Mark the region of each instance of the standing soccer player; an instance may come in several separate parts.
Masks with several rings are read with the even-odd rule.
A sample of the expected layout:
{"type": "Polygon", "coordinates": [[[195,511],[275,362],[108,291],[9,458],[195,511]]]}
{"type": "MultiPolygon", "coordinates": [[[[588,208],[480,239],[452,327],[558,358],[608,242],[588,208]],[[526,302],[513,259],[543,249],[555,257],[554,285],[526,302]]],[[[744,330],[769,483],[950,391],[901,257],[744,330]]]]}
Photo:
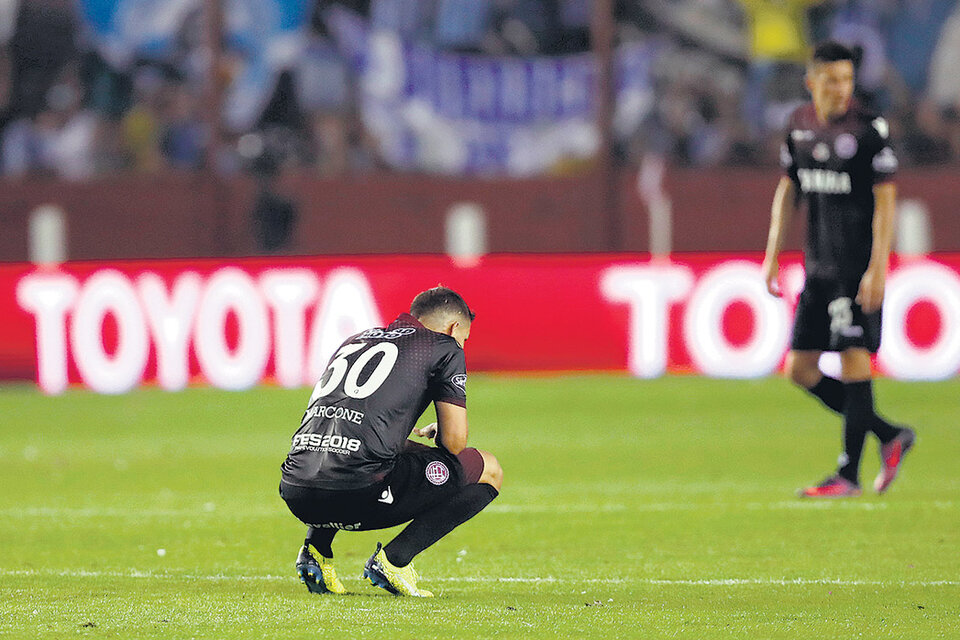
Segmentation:
{"type": "Polygon", "coordinates": [[[851,51],[837,42],[825,42],[817,46],[807,70],[806,81],[813,102],[798,108],[791,116],[780,159],[786,174],[781,178],[774,197],[763,271],[769,293],[780,297],[778,256],[788,227],[800,198],[806,202],[808,218],[805,258],[806,281],[797,306],[791,348],[785,364],[791,380],[821,400],[825,406],[844,417],[843,450],[837,472],[819,484],[802,490],[802,497],[840,497],[860,495],[859,464],[866,433],[871,431],[880,439],[882,468],[873,485],[882,494],[895,478],[904,455],[916,439],[912,429],[893,426],[875,414],[872,387],[871,354],[878,350],[881,336],[881,311],[894,225],[896,191],[892,178],[898,163],[888,140],[888,125],[883,118],[867,113],[852,99],[854,87],[854,65],[851,51]],[[839,352],[842,366],[841,381],[827,376],[819,370],[819,359],[823,351],[839,352]]]}
{"type": "Polygon", "coordinates": [[[292,513],[309,527],[296,563],[298,575],[312,593],[346,592],[334,569],[331,545],[336,532],[383,529],[411,521],[386,547],[380,545],[366,563],[363,574],[371,583],[397,595],[432,597],[431,593],[421,588],[411,562],[416,555],[480,512],[498,495],[503,473],[495,456],[467,446],[466,371],[463,347],[475,316],[459,294],[441,286],[418,294],[412,302],[409,314],[402,314],[385,328],[373,328],[353,336],[341,345],[314,389],[282,469],[280,492],[292,513]],[[421,430],[413,427],[431,401],[436,405],[437,422],[421,430]],[[419,436],[436,440],[435,448],[407,440],[412,430],[419,436]]]}

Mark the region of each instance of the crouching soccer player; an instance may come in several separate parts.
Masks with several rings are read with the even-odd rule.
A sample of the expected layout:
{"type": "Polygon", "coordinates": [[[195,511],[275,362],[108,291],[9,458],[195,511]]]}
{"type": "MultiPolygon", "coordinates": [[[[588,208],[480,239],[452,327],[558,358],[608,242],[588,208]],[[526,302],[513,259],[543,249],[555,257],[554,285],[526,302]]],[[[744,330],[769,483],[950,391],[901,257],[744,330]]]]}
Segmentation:
{"type": "Polygon", "coordinates": [[[805,497],[840,497],[860,495],[859,464],[866,434],[871,431],[880,439],[882,468],[874,483],[875,492],[884,493],[896,476],[904,454],[913,446],[915,436],[912,430],[891,425],[874,412],[870,354],[878,351],[881,335],[881,310],[894,224],[895,188],[892,178],[898,164],[889,142],[886,121],[863,110],[852,98],[854,86],[853,52],[836,42],[819,44],[808,67],[806,81],[813,103],[798,108],[792,115],[780,157],[786,174],[781,178],[774,200],[763,271],[769,293],[779,296],[778,255],[797,201],[806,200],[808,220],[805,253],[806,281],[797,306],[792,343],[786,366],[790,378],[822,401],[825,406],[844,417],[844,449],[837,472],[818,484],[800,492],[805,497]],[[839,351],[842,368],[841,381],[821,374],[818,364],[822,351],[839,351]]]}
{"type": "Polygon", "coordinates": [[[280,494],[295,517],[308,525],[308,533],[295,564],[300,578],[312,593],[345,593],[333,567],[332,541],[337,532],[383,529],[410,522],[393,540],[377,549],[365,564],[363,574],[371,583],[397,595],[432,597],[432,593],[421,588],[411,562],[416,555],[480,512],[498,495],[503,473],[495,456],[467,446],[466,373],[463,348],[475,316],[459,294],[441,286],[419,293],[412,302],[409,314],[403,314],[386,327],[369,329],[348,339],[340,346],[314,389],[282,469],[280,494]],[[421,430],[413,426],[431,401],[435,404],[437,423],[421,430]],[[435,439],[435,448],[407,440],[412,429],[420,437],[435,439]]]}

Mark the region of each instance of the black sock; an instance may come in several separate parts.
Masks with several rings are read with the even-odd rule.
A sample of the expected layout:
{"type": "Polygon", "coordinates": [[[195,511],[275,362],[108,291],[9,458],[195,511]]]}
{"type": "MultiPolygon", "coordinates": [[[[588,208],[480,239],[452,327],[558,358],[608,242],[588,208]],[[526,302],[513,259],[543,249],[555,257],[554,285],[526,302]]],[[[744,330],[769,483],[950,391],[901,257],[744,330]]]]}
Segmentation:
{"type": "Polygon", "coordinates": [[[823,404],[838,414],[842,414],[844,410],[845,393],[844,384],[837,379],[824,375],[817,384],[808,389],[810,393],[820,399],[823,404]]]}
{"type": "Polygon", "coordinates": [[[866,434],[871,430],[876,417],[873,411],[873,401],[870,380],[845,383],[844,424],[844,451],[838,472],[843,477],[852,482],[859,484],[858,477],[860,459],[866,434]]]}
{"type": "Polygon", "coordinates": [[[477,514],[498,496],[498,490],[487,484],[472,484],[465,487],[451,499],[420,514],[399,534],[383,548],[389,562],[395,566],[402,567],[410,563],[416,555],[477,514]]]}
{"type": "Polygon", "coordinates": [[[320,554],[326,558],[333,558],[332,546],[332,541],[337,532],[337,529],[324,529],[309,527],[306,539],[304,545],[311,544],[320,554]]]}
{"type": "MultiPolygon", "coordinates": [[[[874,412],[874,419],[871,425],[871,429],[881,442],[885,444],[894,439],[901,429],[891,424],[882,418],[874,412]]],[[[874,406],[872,391],[872,384],[870,391],[871,395],[871,406],[874,406]]]]}
{"type": "Polygon", "coordinates": [[[874,423],[871,426],[871,430],[876,434],[881,443],[885,444],[891,441],[897,436],[901,429],[889,423],[879,416],[875,415],[874,423]]]}

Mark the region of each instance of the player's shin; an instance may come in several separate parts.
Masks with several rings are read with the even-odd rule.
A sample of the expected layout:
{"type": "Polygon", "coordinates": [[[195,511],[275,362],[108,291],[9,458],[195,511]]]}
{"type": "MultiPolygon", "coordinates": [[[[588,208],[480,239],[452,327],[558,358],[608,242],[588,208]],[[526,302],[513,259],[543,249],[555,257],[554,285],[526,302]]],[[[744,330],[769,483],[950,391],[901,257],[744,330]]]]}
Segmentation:
{"type": "Polygon", "coordinates": [[[844,417],[844,453],[838,473],[846,479],[858,485],[859,465],[865,438],[875,419],[873,408],[870,380],[845,383],[845,390],[846,394],[843,413],[844,417]]]}
{"type": "Polygon", "coordinates": [[[419,553],[439,540],[458,526],[476,515],[498,496],[498,491],[489,484],[472,484],[465,487],[451,499],[417,516],[400,534],[383,548],[389,562],[398,567],[406,566],[419,553]]]}

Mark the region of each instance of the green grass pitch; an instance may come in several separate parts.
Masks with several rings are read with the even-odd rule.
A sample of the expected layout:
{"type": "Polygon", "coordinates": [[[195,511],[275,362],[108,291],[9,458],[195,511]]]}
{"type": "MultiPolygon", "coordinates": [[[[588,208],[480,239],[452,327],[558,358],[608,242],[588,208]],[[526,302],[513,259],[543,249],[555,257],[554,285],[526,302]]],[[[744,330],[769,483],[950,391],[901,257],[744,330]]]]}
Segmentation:
{"type": "Polygon", "coordinates": [[[800,501],[793,491],[831,471],[840,445],[839,421],[781,379],[726,381],[677,376],[650,381],[599,375],[530,378],[474,375],[470,384],[471,444],[497,454],[506,472],[503,493],[487,510],[417,558],[423,585],[439,594],[432,600],[398,599],[359,580],[363,561],[390,532],[340,533],[334,543],[338,570],[351,595],[313,597],[295,579],[293,563],[304,532],[277,496],[278,470],[310,390],[265,388],[237,394],[198,388],[175,394],[148,389],[113,398],[76,391],[49,398],[26,386],[0,387],[0,637],[31,638],[565,638],[958,638],[960,630],[960,380],[932,383],[877,382],[876,397],[883,413],[916,426],[920,440],[889,494],[877,498],[869,489],[878,466],[875,440],[867,440],[860,499],[831,502],[800,501]]]}

